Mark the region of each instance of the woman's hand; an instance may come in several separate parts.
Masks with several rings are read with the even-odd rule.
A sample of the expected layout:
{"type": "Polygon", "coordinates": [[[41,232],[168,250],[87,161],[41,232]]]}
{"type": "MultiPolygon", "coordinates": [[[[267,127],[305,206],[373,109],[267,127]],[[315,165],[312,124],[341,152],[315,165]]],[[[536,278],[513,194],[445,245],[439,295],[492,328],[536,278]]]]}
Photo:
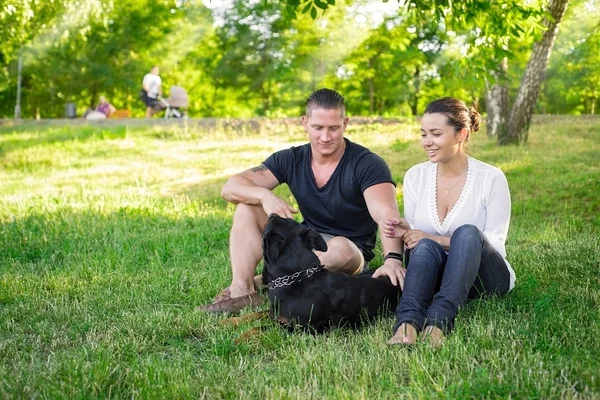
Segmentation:
{"type": "Polygon", "coordinates": [[[406,220],[402,218],[397,218],[399,219],[393,218],[395,219],[390,219],[385,221],[382,227],[383,233],[389,238],[402,238],[405,233],[410,230],[410,226],[406,220]]]}
{"type": "Polygon", "coordinates": [[[433,234],[426,233],[420,230],[408,230],[403,234],[402,238],[407,248],[411,249],[414,248],[421,239],[428,238],[436,241],[436,236],[432,235],[433,234]]]}

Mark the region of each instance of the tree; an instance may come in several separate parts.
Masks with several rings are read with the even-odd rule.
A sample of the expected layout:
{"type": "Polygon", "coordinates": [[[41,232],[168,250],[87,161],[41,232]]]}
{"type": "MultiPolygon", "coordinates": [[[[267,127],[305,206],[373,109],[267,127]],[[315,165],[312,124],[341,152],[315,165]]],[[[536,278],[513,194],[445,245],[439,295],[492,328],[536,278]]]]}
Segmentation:
{"type": "Polygon", "coordinates": [[[386,19],[381,25],[371,31],[369,36],[346,58],[341,66],[342,72],[338,78],[344,88],[344,93],[361,93],[359,107],[350,105],[349,109],[353,112],[383,115],[390,113],[394,115],[407,114],[417,116],[424,90],[433,88],[440,77],[440,73],[451,73],[450,69],[445,67],[448,60],[443,57],[445,51],[451,44],[442,23],[432,20],[416,20],[409,15],[402,15],[386,19]]]}
{"type": "Polygon", "coordinates": [[[573,0],[561,24],[561,32],[556,42],[542,89],[540,100],[540,111],[546,113],[596,113],[599,107],[600,75],[600,24],[600,2],[585,0],[573,0]]]}
{"type": "Polygon", "coordinates": [[[498,139],[500,144],[517,144],[527,142],[530,123],[544,77],[550,56],[558,31],[559,25],[565,13],[569,0],[550,0],[547,7],[548,16],[544,18],[543,25],[547,28],[540,41],[534,43],[532,54],[528,63],[522,79],[520,88],[510,114],[506,129],[500,129],[498,139]]]}
{"type": "Polygon", "coordinates": [[[33,0],[6,0],[0,8],[0,53],[0,99],[0,103],[7,105],[13,103],[8,100],[9,95],[12,101],[13,91],[17,76],[17,71],[11,71],[10,66],[16,64],[16,59],[20,57],[19,66],[22,65],[23,49],[30,45],[39,32],[48,26],[52,26],[57,16],[63,12],[65,5],[63,1],[51,0],[42,2],[33,0]]]}
{"type": "Polygon", "coordinates": [[[143,76],[151,65],[161,61],[162,43],[187,15],[186,2],[165,1],[135,0],[116,2],[105,0],[81,3],[72,0],[62,2],[61,15],[55,17],[52,24],[39,28],[38,33],[30,33],[37,38],[30,42],[25,58],[26,66],[23,83],[25,103],[23,109],[25,115],[34,115],[38,108],[43,116],[62,116],[65,102],[75,102],[86,108],[96,104],[100,93],[106,94],[117,107],[129,107],[132,103],[139,104],[137,97],[143,76]]]}
{"type": "MultiPolygon", "coordinates": [[[[470,0],[450,3],[446,0],[413,0],[406,3],[407,11],[446,21],[448,27],[463,30],[476,26],[482,40],[479,45],[495,48],[499,56],[507,52],[507,42],[510,37],[516,37],[521,33],[534,12],[516,1],[500,2],[490,2],[482,0],[470,0]],[[485,17],[485,23],[481,23],[485,17]]],[[[506,119],[508,103],[505,91],[496,91],[502,98],[498,103],[500,114],[505,118],[498,118],[503,124],[506,120],[506,128],[498,127],[498,144],[522,143],[526,141],[530,122],[547,66],[549,57],[558,32],[558,28],[570,0],[549,0],[546,10],[547,14],[544,18],[542,24],[545,30],[540,40],[535,43],[514,104],[507,120],[506,119]]],[[[319,0],[280,0],[292,8],[304,5],[303,11],[310,10],[311,14],[316,14],[316,8],[325,10],[336,3],[319,0]]],[[[488,96],[488,103],[494,100],[494,96],[488,96]]],[[[496,67],[491,70],[503,72],[501,68],[496,67]]]]}

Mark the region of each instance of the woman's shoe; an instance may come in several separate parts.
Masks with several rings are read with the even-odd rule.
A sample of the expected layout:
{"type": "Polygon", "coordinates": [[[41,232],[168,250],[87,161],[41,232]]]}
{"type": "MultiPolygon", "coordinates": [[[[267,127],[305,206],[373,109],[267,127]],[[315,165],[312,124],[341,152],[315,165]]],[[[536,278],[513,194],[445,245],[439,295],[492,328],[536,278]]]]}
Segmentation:
{"type": "Polygon", "coordinates": [[[425,328],[421,335],[421,340],[424,342],[429,342],[433,348],[440,348],[442,347],[445,336],[441,329],[433,325],[430,325],[425,327],[425,328]]]}
{"type": "Polygon", "coordinates": [[[402,323],[397,330],[395,334],[392,338],[388,340],[387,345],[396,345],[411,346],[416,344],[418,334],[416,328],[412,324],[408,323],[402,323]]]}

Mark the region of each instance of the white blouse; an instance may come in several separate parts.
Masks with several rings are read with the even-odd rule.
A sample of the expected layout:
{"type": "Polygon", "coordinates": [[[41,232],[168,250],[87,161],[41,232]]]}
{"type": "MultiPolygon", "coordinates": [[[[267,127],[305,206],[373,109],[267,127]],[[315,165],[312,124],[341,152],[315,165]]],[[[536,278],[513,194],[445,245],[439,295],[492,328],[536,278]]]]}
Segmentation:
{"type": "Polygon", "coordinates": [[[404,217],[413,229],[436,235],[450,237],[457,228],[466,224],[472,224],[481,230],[494,248],[504,259],[510,274],[510,289],[514,288],[516,277],[514,271],[506,259],[506,252],[505,243],[509,227],[511,207],[510,194],[506,178],[501,169],[467,156],[468,164],[466,181],[456,205],[448,213],[444,220],[440,221],[437,211],[437,198],[436,193],[438,164],[429,161],[413,166],[406,172],[403,183],[404,205],[404,217]]]}

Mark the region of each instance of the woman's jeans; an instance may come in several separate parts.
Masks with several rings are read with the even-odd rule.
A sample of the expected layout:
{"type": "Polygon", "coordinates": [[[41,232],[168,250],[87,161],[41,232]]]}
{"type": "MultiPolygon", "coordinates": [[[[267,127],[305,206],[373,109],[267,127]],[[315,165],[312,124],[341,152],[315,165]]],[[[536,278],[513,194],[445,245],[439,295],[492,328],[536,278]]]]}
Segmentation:
{"type": "Polygon", "coordinates": [[[473,225],[464,225],[455,230],[450,240],[450,248],[448,253],[436,242],[430,239],[421,239],[411,251],[402,295],[396,310],[395,332],[402,323],[411,323],[420,331],[424,326],[435,325],[447,334],[453,329],[453,324],[459,307],[467,301],[487,294],[504,294],[509,291],[510,277],[505,261],[488,242],[483,232],[473,225]]]}

